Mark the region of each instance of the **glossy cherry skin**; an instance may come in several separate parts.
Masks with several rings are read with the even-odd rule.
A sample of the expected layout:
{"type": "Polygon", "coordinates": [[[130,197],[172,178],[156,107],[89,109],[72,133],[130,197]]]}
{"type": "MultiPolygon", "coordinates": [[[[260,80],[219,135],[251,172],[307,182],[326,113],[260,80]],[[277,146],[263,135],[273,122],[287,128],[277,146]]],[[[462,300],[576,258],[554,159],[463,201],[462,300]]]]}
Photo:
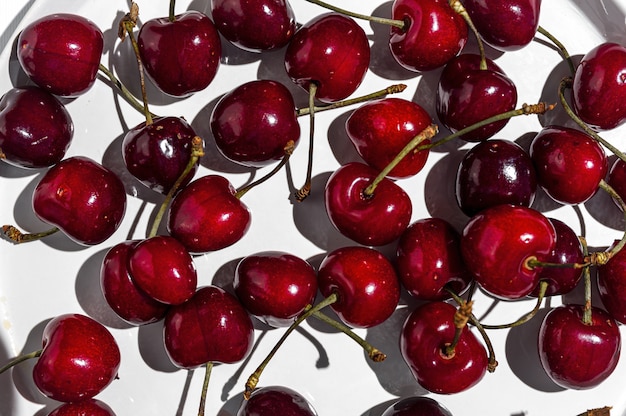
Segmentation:
{"type": "Polygon", "coordinates": [[[219,100],[212,112],[210,122],[210,127],[218,149],[227,159],[245,166],[260,167],[276,162],[284,157],[286,147],[290,142],[294,146],[299,142],[300,134],[300,126],[297,119],[295,103],[290,91],[281,83],[271,80],[257,80],[247,82],[237,87],[226,94],[219,100]]]}
{"type": "Polygon", "coordinates": [[[278,251],[264,251],[244,257],[237,265],[233,285],[235,293],[247,311],[269,325],[275,327],[287,327],[310,305],[314,302],[317,291],[317,275],[313,267],[306,261],[289,253],[278,251]]]}
{"type": "Polygon", "coordinates": [[[93,399],[89,399],[73,403],[66,403],[61,405],[49,413],[48,416],[116,416],[113,410],[105,403],[99,400],[93,399]]]}
{"type": "Polygon", "coordinates": [[[548,376],[557,384],[563,387],[571,389],[587,389],[595,387],[607,378],[614,370],[618,362],[621,349],[621,336],[617,322],[603,310],[595,307],[592,308],[592,324],[583,324],[583,305],[574,305],[570,304],[560,306],[553,309],[547,314],[542,322],[538,337],[538,346],[541,363],[548,376]]]}
{"type": "Polygon", "coordinates": [[[417,415],[422,416],[452,416],[452,413],[440,403],[431,398],[422,396],[415,396],[413,397],[406,397],[395,402],[386,409],[381,416],[413,416],[417,415]]]}
{"type": "Polygon", "coordinates": [[[454,319],[456,308],[450,304],[444,302],[436,301],[426,303],[418,307],[409,315],[404,324],[400,336],[400,345],[401,353],[417,382],[428,391],[439,394],[452,394],[466,390],[478,383],[486,373],[488,361],[487,354],[484,347],[466,325],[463,329],[453,356],[449,357],[444,353],[444,348],[453,341],[455,332],[454,319]]]}
{"type": "Polygon", "coordinates": [[[243,401],[237,413],[237,416],[273,416],[277,415],[286,416],[317,416],[317,413],[307,399],[299,393],[289,388],[282,386],[267,386],[258,389],[253,392],[248,400],[243,401]]]}
{"type": "MultiPolygon", "coordinates": [[[[626,250],[622,249],[612,256],[606,264],[597,268],[597,280],[598,292],[605,308],[610,315],[616,320],[621,323],[626,323],[626,283],[624,278],[626,270],[626,250]]],[[[619,242],[615,241],[611,248],[619,242]]]]}
{"type": "Polygon", "coordinates": [[[90,89],[95,82],[104,46],[103,35],[99,28],[92,22],[84,17],[72,14],[61,13],[46,16],[34,21],[24,28],[18,36],[17,55],[21,67],[31,80],[41,87],[56,95],[70,97],[76,97],[90,89]]]}
{"type": "Polygon", "coordinates": [[[329,178],[326,185],[324,194],[326,211],[332,224],[345,236],[363,245],[378,246],[390,243],[399,237],[409,224],[412,212],[412,205],[409,195],[398,185],[389,179],[385,178],[380,182],[371,196],[367,196],[364,192],[368,186],[376,177],[378,172],[369,166],[358,162],[352,162],[338,168],[329,178]]]}
{"type": "Polygon", "coordinates": [[[394,59],[404,68],[411,71],[429,71],[443,66],[462,51],[467,41],[468,29],[465,20],[451,8],[447,0],[394,0],[392,6],[392,19],[403,21],[407,27],[402,29],[393,26],[390,33],[389,46],[394,59]]]}
{"type": "MultiPolygon", "coordinates": [[[[441,74],[436,97],[436,112],[442,124],[452,131],[455,132],[488,118],[514,109],[517,102],[517,89],[512,80],[492,61],[487,58],[487,69],[480,70],[480,56],[475,54],[462,54],[448,62],[441,74]]],[[[508,120],[504,120],[486,125],[461,136],[464,141],[480,141],[491,137],[505,126],[508,120]]]]}
{"type": "Polygon", "coordinates": [[[100,269],[100,284],[103,295],[107,303],[120,318],[133,325],[142,325],[158,321],[163,318],[167,310],[167,305],[157,301],[137,286],[131,276],[129,270],[129,254],[139,242],[139,240],[129,240],[117,244],[108,250],[106,254],[100,269]]]}
{"type": "Polygon", "coordinates": [[[466,265],[482,288],[496,298],[513,300],[528,296],[538,283],[540,268],[529,266],[528,261],[534,258],[539,261],[546,261],[554,248],[556,237],[554,226],[544,215],[534,209],[504,204],[485,209],[470,219],[463,230],[461,242],[461,252],[466,265]]]}
{"type": "MultiPolygon", "coordinates": [[[[397,98],[386,98],[366,103],[356,109],[349,117],[346,122],[346,131],[356,150],[366,163],[379,171],[385,169],[407,144],[432,123],[430,115],[419,105],[411,101],[397,98]]],[[[389,173],[388,177],[395,179],[407,178],[420,172],[426,163],[429,153],[427,149],[417,152],[411,152],[389,173]]],[[[421,144],[429,144],[430,140],[426,139],[421,144]]]]}
{"type": "Polygon", "coordinates": [[[440,218],[426,218],[412,222],[401,236],[397,244],[395,264],[399,279],[404,287],[412,295],[418,299],[425,300],[445,300],[451,297],[446,288],[457,294],[462,293],[467,287],[472,278],[463,261],[460,249],[460,235],[448,222],[440,218]]]}
{"type": "Polygon", "coordinates": [[[606,130],[614,128],[626,121],[626,75],[626,47],[616,43],[606,42],[597,46],[585,54],[576,70],[572,86],[572,103],[575,113],[585,122],[595,129],[606,130]]]}
{"type": "Polygon", "coordinates": [[[537,179],[534,165],[530,155],[518,145],[512,141],[499,139],[491,139],[477,144],[466,153],[459,165],[457,172],[455,184],[457,202],[462,211],[468,216],[472,216],[486,208],[504,203],[520,206],[530,207],[535,198],[537,186],[537,179]]]}
{"type": "Polygon", "coordinates": [[[224,177],[217,175],[207,175],[195,180],[177,194],[173,200],[168,213],[167,222],[167,229],[169,233],[183,244],[190,253],[195,254],[219,250],[237,242],[245,235],[251,224],[251,214],[249,209],[236,195],[236,191],[230,182],[224,177]]]}
{"type": "Polygon", "coordinates": [[[397,306],[400,294],[400,283],[392,264],[383,254],[372,248],[356,246],[350,246],[337,249],[327,254],[318,269],[318,281],[319,289],[323,296],[327,297],[336,292],[339,300],[330,306],[344,323],[350,326],[360,328],[369,328],[384,322],[393,313],[397,306]]]}
{"type": "Polygon", "coordinates": [[[315,97],[322,102],[332,102],[344,99],[354,93],[361,83],[369,66],[370,56],[370,46],[364,30],[351,18],[334,12],[330,12],[316,16],[297,30],[286,49],[285,56],[285,68],[292,81],[308,92],[311,83],[316,83],[317,89],[315,97]]]}
{"type": "MultiPolygon", "coordinates": [[[[142,123],[129,130],[124,137],[122,144],[123,160],[129,172],[146,186],[160,193],[167,194],[174,184],[182,174],[189,162],[192,150],[192,140],[197,136],[192,126],[185,119],[178,117],[156,117],[151,124],[142,123]]],[[[190,181],[197,170],[197,163],[179,186],[184,186],[190,181]]]]}
{"type": "MultiPolygon", "coordinates": [[[[613,163],[611,167],[607,178],[607,182],[624,201],[626,201],[626,162],[619,158],[617,158],[613,163]]],[[[621,209],[623,209],[621,205],[618,201],[614,199],[615,204],[621,209]]]]}
{"type": "Polygon", "coordinates": [[[211,13],[217,28],[222,35],[229,41],[240,48],[250,51],[264,51],[277,49],[288,44],[297,29],[295,14],[288,0],[257,0],[253,1],[235,0],[211,0],[211,13]]]}
{"type": "Polygon", "coordinates": [[[27,168],[40,168],[52,166],[62,160],[71,143],[74,131],[73,122],[69,113],[65,107],[56,97],[45,90],[38,87],[26,87],[22,88],[13,88],[6,92],[0,99],[0,159],[12,165],[27,168]]]}
{"type": "Polygon", "coordinates": [[[465,0],[463,4],[476,28],[484,42],[496,49],[503,51],[513,51],[521,49],[532,41],[538,29],[541,5],[541,0],[510,0],[495,2],[487,2],[483,0],[465,0]]]}
{"type": "Polygon", "coordinates": [[[170,308],[165,318],[164,325],[164,341],[167,353],[172,362],[180,368],[192,369],[209,362],[220,363],[235,363],[245,358],[251,350],[254,338],[254,331],[252,321],[246,310],[233,295],[216,286],[205,286],[198,289],[191,299],[184,303],[170,308]]]}
{"type": "Polygon", "coordinates": [[[91,398],[98,394],[112,382],[117,375],[121,360],[120,350],[112,334],[101,324],[89,317],[78,314],[65,314],[56,317],[49,322],[44,329],[42,340],[43,349],[33,369],[33,379],[38,389],[46,396],[61,402],[72,402],[84,400],[91,398]]]}
{"type": "Polygon", "coordinates": [[[597,192],[600,181],[605,179],[608,169],[608,163],[606,155],[600,144],[590,136],[582,131],[567,127],[555,126],[546,126],[536,135],[531,144],[530,154],[536,169],[538,183],[551,198],[558,202],[565,204],[580,204],[585,202],[597,192]]]}
{"type": "Polygon", "coordinates": [[[107,168],[89,158],[81,156],[74,156],[63,160],[49,169],[39,182],[33,192],[32,203],[35,214],[42,220],[57,227],[73,240],[83,245],[96,245],[108,239],[118,228],[124,216],[127,201],[124,186],[116,174],[107,168]]]}
{"type": "Polygon", "coordinates": [[[206,14],[192,10],[176,15],[173,21],[166,17],[151,19],[143,23],[137,36],[137,41],[142,62],[149,77],[159,89],[167,94],[178,97],[185,97],[206,88],[214,79],[219,67],[221,56],[221,41],[215,26],[206,14]]]}

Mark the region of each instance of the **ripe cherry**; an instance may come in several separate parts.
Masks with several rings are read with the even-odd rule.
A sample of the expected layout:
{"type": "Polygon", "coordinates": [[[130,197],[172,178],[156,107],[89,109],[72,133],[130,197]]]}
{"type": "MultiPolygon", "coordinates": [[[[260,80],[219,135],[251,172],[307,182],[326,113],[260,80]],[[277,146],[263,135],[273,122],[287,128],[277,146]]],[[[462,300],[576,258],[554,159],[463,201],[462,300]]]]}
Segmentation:
{"type": "Polygon", "coordinates": [[[312,406],[304,396],[292,389],[282,386],[267,386],[254,390],[248,399],[243,401],[237,413],[237,416],[273,416],[277,415],[286,416],[317,416],[316,412],[312,406]]]}
{"type": "MultiPolygon", "coordinates": [[[[606,264],[598,267],[597,272],[597,278],[598,292],[604,306],[609,314],[616,320],[621,323],[626,323],[626,303],[624,302],[626,294],[626,283],[623,277],[626,270],[626,250],[620,250],[610,258],[606,264]]],[[[619,242],[615,241],[613,246],[619,242]]]]}
{"type": "MultiPolygon", "coordinates": [[[[617,158],[613,163],[610,168],[607,180],[608,185],[612,187],[615,192],[623,199],[621,200],[626,200],[626,162],[619,158],[617,158]]],[[[614,201],[619,208],[622,209],[621,205],[615,199],[614,201]]]]}
{"type": "Polygon", "coordinates": [[[381,416],[413,416],[417,415],[422,416],[452,416],[452,413],[440,403],[431,398],[423,396],[414,396],[412,397],[406,397],[395,402],[386,409],[381,416]]]}

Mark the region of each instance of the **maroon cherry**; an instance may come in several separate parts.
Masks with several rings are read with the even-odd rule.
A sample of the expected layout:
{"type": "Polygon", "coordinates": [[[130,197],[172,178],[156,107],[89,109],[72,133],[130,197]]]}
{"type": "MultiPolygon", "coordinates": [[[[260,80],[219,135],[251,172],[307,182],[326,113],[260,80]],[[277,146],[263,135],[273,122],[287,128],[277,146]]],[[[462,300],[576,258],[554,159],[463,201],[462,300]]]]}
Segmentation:
{"type": "Polygon", "coordinates": [[[530,154],[536,169],[538,183],[553,200],[565,204],[582,204],[594,195],[598,189],[599,184],[606,176],[608,169],[608,163],[606,155],[599,143],[586,133],[568,127],[554,126],[546,126],[536,135],[531,144],[530,154]]]}
{"type": "MultiPolygon", "coordinates": [[[[349,137],[360,156],[371,166],[381,172],[400,152],[410,141],[432,123],[430,115],[419,105],[411,101],[397,98],[386,98],[368,103],[361,106],[350,115],[346,122],[346,130],[349,137]]],[[[393,179],[407,178],[416,174],[424,167],[428,156],[428,150],[408,154],[399,164],[395,166],[388,176],[393,179]]],[[[422,144],[428,144],[431,140],[425,140],[422,144]]]]}
{"type": "Polygon", "coordinates": [[[367,328],[377,325],[389,318],[396,308],[399,300],[400,292],[400,285],[396,272],[388,259],[378,251],[369,247],[352,246],[337,249],[327,254],[319,267],[318,274],[318,282],[320,291],[326,298],[334,293],[338,296],[338,300],[330,306],[344,323],[352,327],[367,328]]]}
{"type": "Polygon", "coordinates": [[[557,384],[563,387],[573,389],[586,389],[595,387],[607,378],[613,371],[618,363],[621,347],[621,336],[617,322],[603,310],[595,307],[591,310],[591,323],[583,323],[583,305],[570,305],[557,306],[547,314],[542,322],[538,337],[538,346],[541,363],[548,376],[557,384]]]}
{"type": "Polygon", "coordinates": [[[317,15],[311,20],[300,27],[291,40],[285,53],[285,65],[287,73],[294,82],[309,93],[312,82],[317,86],[315,98],[324,102],[332,102],[344,99],[354,93],[361,83],[369,66],[370,56],[370,46],[365,32],[353,19],[334,12],[317,15]]]}
{"type": "MultiPolygon", "coordinates": [[[[626,162],[619,158],[617,158],[613,163],[609,171],[607,182],[622,199],[622,200],[626,201],[626,162]]],[[[622,209],[621,205],[615,199],[614,201],[619,208],[622,209]]]]}
{"type": "Polygon", "coordinates": [[[25,87],[23,88],[13,88],[4,94],[0,100],[0,159],[14,166],[29,168],[39,168],[48,167],[59,162],[64,156],[71,143],[73,136],[73,123],[70,115],[63,104],[56,97],[45,90],[37,87],[25,87]]]}
{"type": "Polygon", "coordinates": [[[221,42],[216,28],[212,21],[203,13],[192,10],[174,16],[151,19],[143,23],[137,37],[137,41],[142,62],[147,73],[156,86],[167,94],[178,97],[184,97],[206,88],[213,80],[219,67],[221,56],[221,42]]]}
{"type": "Polygon", "coordinates": [[[574,110],[579,117],[593,128],[606,130],[614,128],[626,121],[626,71],[626,47],[615,43],[606,42],[595,47],[585,54],[576,70],[572,87],[572,102],[574,110]]]}
{"type": "Polygon", "coordinates": [[[286,416],[317,416],[316,412],[306,398],[294,390],[283,386],[266,386],[253,391],[249,399],[243,401],[237,413],[237,416],[273,416],[277,415],[286,416]]]}
{"type": "Polygon", "coordinates": [[[413,416],[417,415],[422,416],[452,416],[452,413],[440,403],[431,398],[423,396],[413,396],[404,398],[397,401],[388,407],[381,416],[413,416]]]}
{"type": "MultiPolygon", "coordinates": [[[[606,264],[598,267],[597,272],[597,278],[598,292],[604,306],[609,314],[616,320],[621,323],[626,323],[626,283],[624,279],[626,268],[626,250],[619,250],[610,258],[606,264]]],[[[612,248],[619,241],[614,241],[612,248]]]]}
{"type": "Polygon", "coordinates": [[[467,25],[463,17],[454,11],[447,0],[394,0],[392,7],[392,19],[405,22],[406,27],[402,29],[392,26],[389,42],[391,52],[396,61],[405,68],[412,71],[429,71],[443,66],[462,51],[467,41],[468,31],[467,25]]]}
{"type": "Polygon", "coordinates": [[[104,44],[102,32],[94,23],[84,17],[72,14],[61,13],[46,16],[34,21],[24,28],[18,37],[17,46],[17,56],[21,66],[30,79],[38,85],[56,95],[74,97],[82,94],[89,90],[94,83],[97,75],[104,44]]]}
{"type": "Polygon", "coordinates": [[[56,226],[73,240],[81,244],[90,245],[98,244],[109,238],[118,228],[123,218],[126,207],[126,194],[123,184],[115,173],[89,158],[81,156],[75,156],[63,160],[48,170],[38,183],[33,193],[32,203],[35,214],[43,221],[56,226]]]}
{"type": "Polygon", "coordinates": [[[96,399],[89,399],[73,403],[66,403],[61,405],[49,413],[48,416],[116,416],[113,410],[105,403],[96,399]]]}
{"type": "Polygon", "coordinates": [[[452,343],[455,338],[456,329],[454,323],[456,308],[450,304],[444,302],[436,301],[426,303],[416,308],[409,316],[404,323],[400,337],[400,347],[402,355],[418,383],[428,391],[439,394],[448,394],[457,393],[468,389],[478,383],[483,377],[487,371],[488,359],[486,350],[466,325],[462,330],[453,354],[446,354],[446,347],[452,343]]]}
{"type": "Polygon", "coordinates": [[[317,292],[317,275],[311,264],[296,256],[285,252],[275,251],[266,251],[246,256],[237,265],[233,284],[236,295],[248,312],[267,324],[274,327],[286,327],[292,324],[295,320],[305,309],[313,303],[317,292]]]}
{"type": "Polygon", "coordinates": [[[276,49],[287,45],[296,30],[296,19],[295,14],[288,0],[258,0],[254,1],[234,0],[211,0],[211,13],[218,31],[229,41],[244,50],[253,51],[264,51],[276,49]]]}

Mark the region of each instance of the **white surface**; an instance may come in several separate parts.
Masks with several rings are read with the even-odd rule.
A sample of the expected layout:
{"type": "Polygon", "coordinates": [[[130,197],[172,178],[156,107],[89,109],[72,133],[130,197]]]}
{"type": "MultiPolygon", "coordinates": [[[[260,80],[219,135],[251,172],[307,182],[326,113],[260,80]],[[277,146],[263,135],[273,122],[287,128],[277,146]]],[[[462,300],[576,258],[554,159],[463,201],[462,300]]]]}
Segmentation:
{"type": "MultiPolygon", "coordinates": [[[[123,352],[120,377],[99,396],[120,415],[196,415],[203,372],[198,370],[189,380],[187,371],[176,370],[167,360],[161,342],[159,323],[143,328],[129,328],[109,311],[98,289],[98,268],[106,250],[127,237],[135,220],[134,238],[144,236],[158,196],[138,187],[130,198],[126,218],[120,230],[104,244],[89,248],[77,247],[62,236],[20,246],[0,244],[0,364],[14,356],[40,348],[41,331],[48,319],[69,312],[85,313],[105,323],[115,335],[123,352]]],[[[390,356],[384,363],[371,365],[355,343],[315,322],[309,322],[289,340],[263,374],[259,385],[284,384],[306,395],[321,415],[346,415],[379,416],[391,401],[410,394],[428,394],[414,382],[399,354],[397,343],[399,328],[413,302],[405,295],[397,313],[381,327],[359,332],[390,356]]],[[[288,168],[243,198],[253,213],[253,226],[241,242],[232,247],[196,258],[201,284],[229,282],[237,259],[263,249],[285,250],[317,263],[327,251],[351,243],[331,228],[323,210],[321,190],[328,174],[342,162],[357,159],[342,130],[349,109],[317,114],[314,194],[302,204],[291,205],[289,194],[305,180],[308,119],[302,118],[302,141],[288,168]]],[[[449,396],[429,395],[445,404],[455,415],[511,416],[576,415],[592,407],[613,406],[613,415],[626,415],[626,358],[622,360],[612,377],[594,390],[568,392],[551,384],[538,365],[534,340],[540,317],[515,331],[490,331],[500,365],[494,374],[487,374],[480,384],[466,393],[449,396]]],[[[67,106],[75,122],[75,138],[68,155],[85,154],[121,172],[120,144],[123,133],[143,119],[100,80],[93,89],[67,106]]],[[[306,94],[289,84],[282,65],[283,50],[258,56],[229,47],[218,75],[208,89],[188,99],[176,102],[151,92],[152,110],[162,115],[184,115],[209,142],[208,117],[218,97],[246,80],[269,77],[283,82],[293,90],[298,105],[306,105],[306,94]]],[[[541,24],[564,43],[572,55],[581,55],[604,40],[625,42],[624,23],[625,1],[544,0],[541,24]]],[[[117,20],[126,12],[127,2],[121,0],[78,2],[71,0],[35,1],[23,21],[10,19],[28,4],[22,0],[2,3],[1,23],[19,28],[38,17],[55,12],[74,12],[92,19],[105,31],[106,51],[101,62],[115,68],[120,78],[136,91],[135,61],[124,43],[121,47],[115,36],[117,20]]],[[[414,219],[441,215],[460,228],[466,220],[453,202],[453,177],[462,153],[455,144],[433,152],[425,170],[412,179],[400,182],[414,199],[414,219]]],[[[558,54],[543,42],[534,42],[524,50],[493,57],[517,84],[520,104],[544,100],[556,102],[556,84],[568,71],[558,54]]],[[[372,66],[355,97],[403,81],[408,87],[401,97],[415,100],[433,114],[434,93],[439,71],[421,76],[402,70],[392,61],[385,44],[388,29],[360,21],[372,41],[372,66]]],[[[236,414],[245,381],[278,339],[283,330],[264,331],[260,324],[257,331],[257,348],[244,363],[215,367],[208,392],[207,415],[230,416],[236,414]]],[[[32,214],[29,197],[42,172],[18,170],[0,162],[0,220],[34,232],[45,228],[32,214]]],[[[0,415],[44,415],[57,405],[38,394],[30,378],[31,363],[26,363],[0,376],[0,415]]],[[[619,211],[602,194],[581,207],[588,243],[593,247],[604,247],[620,236],[623,225],[619,211]]],[[[489,323],[509,322],[533,307],[533,301],[497,303],[479,294],[476,298],[476,314],[489,323]]],[[[566,120],[557,109],[540,120],[536,117],[513,119],[497,137],[527,141],[546,123],[566,120]]],[[[238,187],[268,170],[255,173],[225,162],[216,155],[207,158],[199,175],[214,171],[225,175],[238,187]]],[[[25,80],[11,52],[14,33],[0,56],[0,88],[3,92],[25,80]]],[[[564,220],[580,233],[582,227],[571,207],[560,208],[540,195],[535,206],[549,215],[564,220]]],[[[390,3],[366,0],[352,4],[361,13],[389,14],[390,3]]],[[[140,2],[142,20],[167,14],[167,2],[140,2]]],[[[291,1],[301,24],[324,10],[299,0],[291,1]]],[[[177,12],[190,8],[205,11],[205,1],[178,1],[177,12]]],[[[622,146],[624,127],[603,135],[617,145],[622,146]]],[[[581,301],[581,291],[568,295],[567,300],[581,301]]],[[[547,300],[546,305],[559,305],[561,298],[547,300]]]]}

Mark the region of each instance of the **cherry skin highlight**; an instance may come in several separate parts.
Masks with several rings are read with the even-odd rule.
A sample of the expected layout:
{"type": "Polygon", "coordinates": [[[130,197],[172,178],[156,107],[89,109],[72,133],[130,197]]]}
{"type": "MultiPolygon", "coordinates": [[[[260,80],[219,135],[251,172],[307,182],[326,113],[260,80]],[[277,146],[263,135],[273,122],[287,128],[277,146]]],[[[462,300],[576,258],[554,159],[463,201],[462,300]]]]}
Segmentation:
{"type": "Polygon", "coordinates": [[[116,416],[113,410],[105,403],[99,400],[93,399],[89,399],[73,403],[66,403],[61,405],[48,414],[48,416],[116,416]]]}

